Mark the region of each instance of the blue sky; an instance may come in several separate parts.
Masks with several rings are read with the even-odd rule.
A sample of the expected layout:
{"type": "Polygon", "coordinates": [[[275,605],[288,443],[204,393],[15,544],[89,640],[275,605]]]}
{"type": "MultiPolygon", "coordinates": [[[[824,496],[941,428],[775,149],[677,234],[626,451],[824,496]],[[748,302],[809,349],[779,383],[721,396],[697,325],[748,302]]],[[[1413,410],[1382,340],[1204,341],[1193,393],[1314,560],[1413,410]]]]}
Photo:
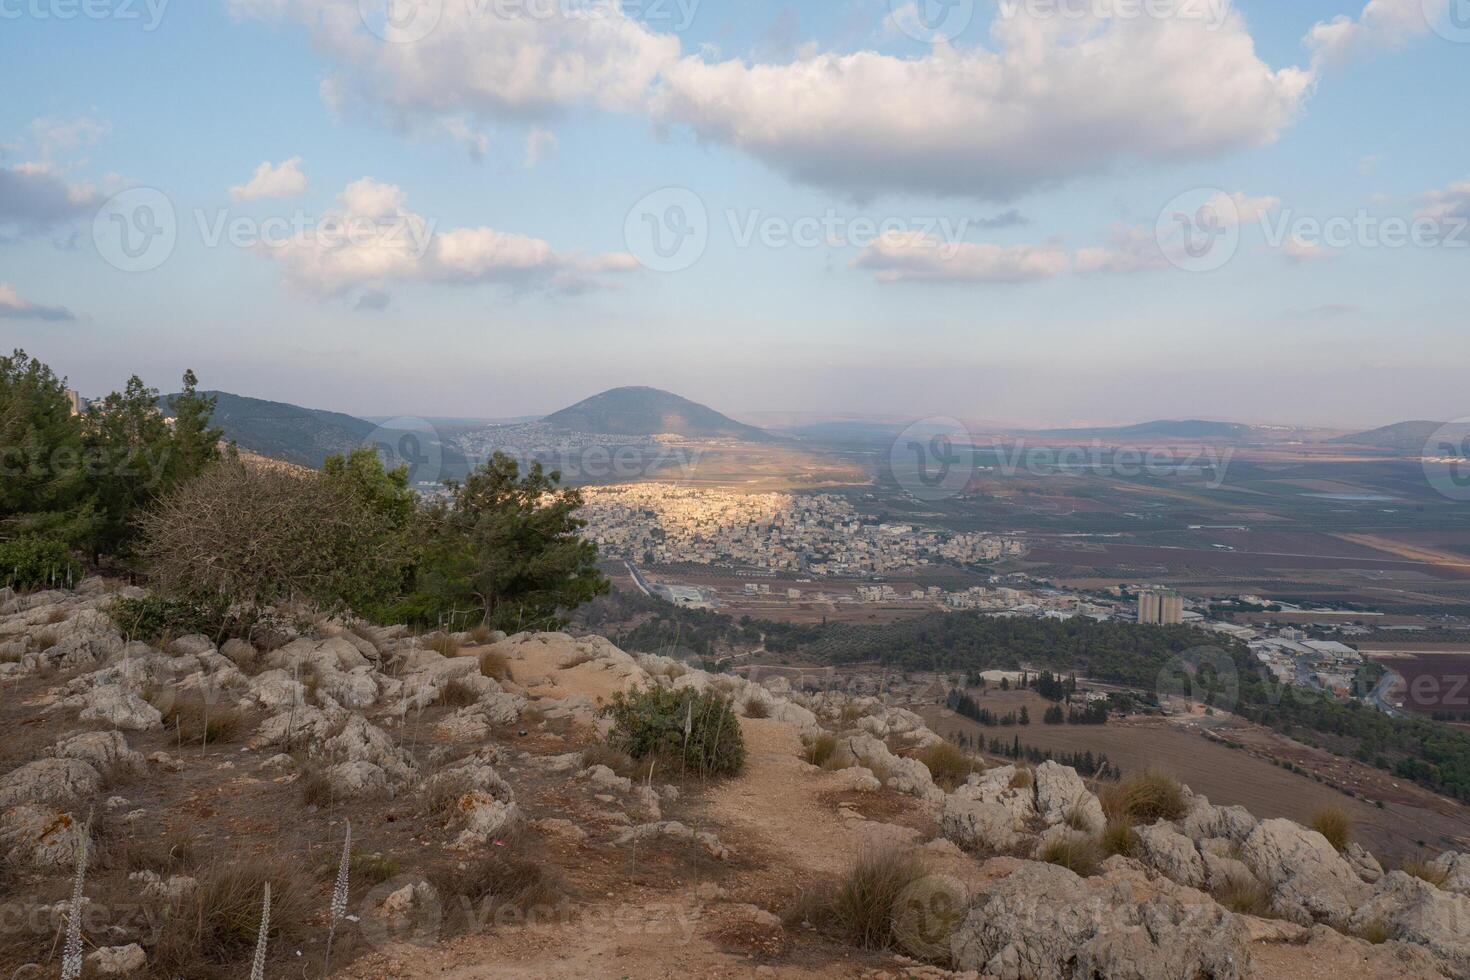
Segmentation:
{"type": "Polygon", "coordinates": [[[1467,0],[1236,0],[967,0],[929,9],[932,34],[901,0],[802,3],[671,0],[586,11],[542,0],[444,0],[428,33],[381,36],[372,0],[92,0],[94,16],[77,15],[83,0],[0,0],[0,260],[0,342],[43,357],[87,393],[110,391],[135,372],[165,389],[189,366],[211,387],[361,414],[496,416],[546,412],[614,384],[656,384],[730,411],[859,412],[1061,425],[1184,416],[1343,426],[1466,416],[1464,341],[1470,211],[1470,36],[1444,11],[1467,0]],[[172,247],[141,271],[120,269],[116,221],[134,219],[141,188],[161,195],[173,215],[172,247]],[[660,258],[646,230],[688,228],[681,251],[660,258]],[[1208,236],[1201,256],[1170,231],[1177,212],[1208,236]],[[1385,219],[1414,222],[1419,241],[1398,246],[1385,219]],[[1323,244],[1312,232],[1329,219],[1347,223],[1346,238],[1323,244]],[[331,238],[333,214],[362,234],[348,243],[331,238]],[[237,228],[239,244],[210,238],[215,227],[237,228]]]}

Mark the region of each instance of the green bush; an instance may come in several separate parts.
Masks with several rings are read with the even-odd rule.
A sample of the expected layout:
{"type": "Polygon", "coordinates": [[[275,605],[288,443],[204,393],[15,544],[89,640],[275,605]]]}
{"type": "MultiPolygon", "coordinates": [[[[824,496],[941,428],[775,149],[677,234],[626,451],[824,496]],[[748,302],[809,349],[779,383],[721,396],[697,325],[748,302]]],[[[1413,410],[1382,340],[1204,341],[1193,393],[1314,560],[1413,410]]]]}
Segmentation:
{"type": "Polygon", "coordinates": [[[149,594],[141,598],[119,598],[108,608],[108,613],[125,637],[134,640],[157,642],[163,639],[197,633],[215,636],[221,635],[226,611],[149,594]]]}
{"type": "Polygon", "coordinates": [[[741,730],[729,699],[712,692],[656,688],[651,690],[620,693],[601,711],[615,722],[608,740],[636,759],[657,756],[704,776],[734,776],[744,769],[745,752],[741,730]]]}
{"type": "Polygon", "coordinates": [[[81,577],[82,567],[72,557],[65,541],[57,537],[28,535],[0,543],[0,583],[23,589],[55,585],[65,587],[81,577]]]}

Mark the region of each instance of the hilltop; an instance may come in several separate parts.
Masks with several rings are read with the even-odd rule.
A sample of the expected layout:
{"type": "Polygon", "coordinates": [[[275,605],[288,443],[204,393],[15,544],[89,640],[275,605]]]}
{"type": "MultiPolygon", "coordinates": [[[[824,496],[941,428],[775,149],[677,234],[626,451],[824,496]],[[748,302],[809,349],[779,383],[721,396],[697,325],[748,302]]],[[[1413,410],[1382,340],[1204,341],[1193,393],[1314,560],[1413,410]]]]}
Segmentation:
{"type": "MultiPolygon", "coordinates": [[[[377,428],[373,423],[342,413],[305,408],[291,404],[270,401],[219,391],[202,393],[218,399],[212,422],[223,430],[225,439],[234,442],[243,450],[273,459],[319,469],[329,455],[345,453],[362,445],[377,428]]],[[[167,414],[169,401],[175,395],[164,395],[159,400],[160,409],[167,414]]]]}
{"type": "Polygon", "coordinates": [[[1463,445],[1462,441],[1470,436],[1470,423],[1446,423],[1424,420],[1414,420],[1392,424],[1363,432],[1342,436],[1329,441],[1335,444],[1366,446],[1417,455],[1424,452],[1429,441],[1443,428],[1449,433],[1449,438],[1463,445]]]}
{"type": "Polygon", "coordinates": [[[708,407],[668,392],[648,387],[620,387],[593,396],[546,417],[544,423],[579,432],[634,436],[646,436],[666,433],[701,439],[731,439],[755,442],[773,441],[775,437],[761,429],[738,422],[708,407]]]}

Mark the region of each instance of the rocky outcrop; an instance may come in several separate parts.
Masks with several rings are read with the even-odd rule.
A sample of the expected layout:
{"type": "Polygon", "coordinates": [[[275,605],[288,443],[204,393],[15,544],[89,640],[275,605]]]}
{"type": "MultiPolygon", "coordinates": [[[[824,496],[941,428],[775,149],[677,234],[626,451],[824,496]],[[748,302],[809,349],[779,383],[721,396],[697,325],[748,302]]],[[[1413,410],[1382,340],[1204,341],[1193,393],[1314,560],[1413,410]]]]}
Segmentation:
{"type": "Polygon", "coordinates": [[[950,954],[956,969],[974,971],[999,980],[1080,980],[1084,978],[1135,978],[1139,980],[1196,980],[1201,977],[1229,980],[1248,976],[1251,962],[1246,935],[1239,919],[1200,893],[1173,886],[1156,886],[1116,865],[1100,877],[1084,879],[1061,867],[1027,862],[981,891],[950,938],[950,954]]]}
{"type": "Polygon", "coordinates": [[[1020,776],[1016,767],[1007,765],[971,777],[970,782],[945,797],[941,814],[941,827],[947,838],[964,848],[982,853],[1008,853],[1018,850],[1035,831],[1038,818],[1034,803],[1034,793],[1029,781],[1020,776]]]}
{"type": "Polygon", "coordinates": [[[1271,819],[1261,823],[1241,846],[1241,859],[1261,881],[1270,888],[1273,912],[1305,926],[1320,922],[1339,928],[1343,928],[1371,891],[1350,865],[1321,834],[1284,819],[1271,819]]]}
{"type": "Polygon", "coordinates": [[[416,778],[417,768],[411,754],[395,745],[388,734],[359,715],[352,715],[340,733],[324,740],[321,750],[323,756],[335,765],[328,773],[338,794],[349,797],[385,793],[392,795],[416,778]]]}
{"type": "Polygon", "coordinates": [[[25,804],[42,804],[65,805],[76,803],[92,796],[100,789],[102,780],[99,772],[86,762],[73,758],[42,759],[23,765],[0,778],[0,809],[25,804]]]}
{"type": "Polygon", "coordinates": [[[1205,862],[1191,839],[1177,832],[1169,823],[1162,821],[1152,826],[1140,827],[1135,830],[1140,850],[1140,859],[1146,864],[1176,883],[1195,889],[1206,887],[1208,875],[1205,862]]]}
{"type": "Polygon", "coordinates": [[[1349,924],[1350,931],[1362,933],[1369,930],[1385,930],[1389,938],[1423,947],[1431,953],[1450,975],[1458,977],[1470,976],[1470,898],[1453,892],[1445,891],[1401,871],[1395,871],[1386,875],[1369,900],[1354,911],[1349,924]]]}
{"type": "Polygon", "coordinates": [[[1470,896],[1470,855],[1451,851],[1441,855],[1430,865],[1434,870],[1443,875],[1443,883],[1441,887],[1446,890],[1470,896]]]}
{"type": "Polygon", "coordinates": [[[1033,771],[1036,811],[1049,827],[1064,823],[1086,833],[1101,833],[1107,822],[1099,801],[1086,787],[1078,772],[1048,759],[1033,771]]]}

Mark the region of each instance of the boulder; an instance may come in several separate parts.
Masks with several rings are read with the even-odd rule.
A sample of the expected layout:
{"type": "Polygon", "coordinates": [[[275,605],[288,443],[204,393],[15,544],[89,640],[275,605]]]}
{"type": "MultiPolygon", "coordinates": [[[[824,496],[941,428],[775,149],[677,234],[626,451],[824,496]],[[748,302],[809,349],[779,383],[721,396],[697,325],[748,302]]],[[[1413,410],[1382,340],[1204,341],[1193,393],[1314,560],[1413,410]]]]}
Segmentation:
{"type": "Polygon", "coordinates": [[[1261,822],[1241,846],[1241,859],[1261,881],[1271,889],[1273,911],[1297,924],[1308,925],[1319,922],[1342,928],[1371,891],[1350,865],[1321,834],[1284,819],[1272,819],[1261,822]]]}
{"type": "Polygon", "coordinates": [[[416,764],[407,751],[396,746],[386,732],[369,722],[362,715],[352,715],[340,733],[325,740],[321,752],[330,760],[340,763],[369,763],[381,770],[389,783],[395,787],[408,783],[416,776],[416,764]]]}
{"type": "Polygon", "coordinates": [[[0,779],[0,809],[26,804],[69,804],[82,801],[98,792],[102,783],[101,775],[87,762],[71,758],[38,760],[19,767],[0,779]]]}
{"type": "Polygon", "coordinates": [[[1240,806],[1222,807],[1214,806],[1202,795],[1194,794],[1191,799],[1189,811],[1180,823],[1180,830],[1186,836],[1197,842],[1212,838],[1222,838],[1238,843],[1244,842],[1255,829],[1259,822],[1246,810],[1240,806]]]}
{"type": "Polygon", "coordinates": [[[176,639],[167,645],[164,651],[176,657],[189,656],[197,656],[201,654],[217,652],[212,640],[206,636],[198,634],[191,634],[176,639]]]}
{"type": "Polygon", "coordinates": [[[1401,871],[1392,871],[1384,877],[1369,900],[1356,909],[1351,918],[1350,930],[1356,932],[1379,928],[1386,929],[1390,938],[1423,947],[1454,977],[1470,977],[1470,898],[1457,893],[1445,891],[1401,871]]]}
{"type": "Polygon", "coordinates": [[[248,697],[262,707],[271,710],[285,708],[295,705],[304,705],[306,700],[306,687],[286,671],[280,668],[265,671],[249,680],[250,690],[248,697]]]}
{"type": "Polygon", "coordinates": [[[1083,879],[1063,867],[1027,862],[980,892],[950,938],[949,949],[955,969],[974,971],[997,980],[1072,980],[1085,977],[1171,980],[1236,980],[1250,974],[1251,964],[1247,938],[1239,919],[1196,891],[1151,892],[1117,868],[1100,877],[1083,879]]]}
{"type": "Polygon", "coordinates": [[[332,732],[340,715],[330,715],[321,709],[307,705],[299,705],[278,712],[261,724],[248,743],[251,748],[257,749],[271,747],[287,752],[304,747],[314,752],[318,751],[321,744],[332,732]]]}
{"type": "Polygon", "coordinates": [[[1048,759],[1034,770],[1035,807],[1042,819],[1049,825],[1067,823],[1084,832],[1096,834],[1102,832],[1107,822],[1099,801],[1087,788],[1075,770],[1048,759]]]}
{"type": "Polygon", "coordinates": [[[108,685],[95,687],[85,698],[87,705],[79,715],[80,720],[103,722],[114,728],[135,731],[157,730],[162,727],[162,715],[155,707],[135,694],[117,685],[108,685]]]}
{"type": "Polygon", "coordinates": [[[86,955],[86,963],[93,972],[100,975],[125,975],[143,970],[147,962],[146,954],[138,944],[134,943],[123,946],[101,947],[86,955]]]}
{"type": "Polygon", "coordinates": [[[464,827],[451,848],[459,850],[470,850],[485,846],[494,838],[512,829],[521,819],[520,812],[516,804],[503,801],[485,792],[476,791],[465,794],[456,803],[457,821],[464,827]]]}
{"type": "Polygon", "coordinates": [[[1383,878],[1385,872],[1377,859],[1357,842],[1349,842],[1342,854],[1361,879],[1368,884],[1375,884],[1383,878]]]}
{"type": "Polygon", "coordinates": [[[1441,887],[1446,890],[1470,896],[1470,855],[1451,851],[1440,855],[1430,866],[1445,876],[1441,887]]]}
{"type": "Polygon", "coordinates": [[[143,755],[129,749],[125,737],[119,731],[85,732],[61,740],[49,751],[55,758],[80,760],[87,763],[100,772],[111,770],[123,770],[134,771],[142,768],[144,764],[143,755]]]}
{"type": "Polygon", "coordinates": [[[1207,871],[1206,864],[1191,839],[1177,832],[1167,823],[1162,821],[1152,826],[1136,828],[1136,834],[1140,847],[1140,858],[1147,865],[1171,880],[1190,888],[1204,888],[1207,882],[1207,871]]]}
{"type": "Polygon", "coordinates": [[[45,869],[74,867],[86,836],[85,827],[70,814],[47,806],[23,805],[0,812],[0,855],[7,863],[45,869]]]}
{"type": "Polygon", "coordinates": [[[1016,780],[1018,769],[1008,765],[971,777],[971,781],[945,797],[941,814],[941,826],[945,836],[962,847],[984,853],[1005,853],[1020,849],[1039,822],[1035,808],[1033,789],[1027,785],[1011,786],[1016,780]]]}

